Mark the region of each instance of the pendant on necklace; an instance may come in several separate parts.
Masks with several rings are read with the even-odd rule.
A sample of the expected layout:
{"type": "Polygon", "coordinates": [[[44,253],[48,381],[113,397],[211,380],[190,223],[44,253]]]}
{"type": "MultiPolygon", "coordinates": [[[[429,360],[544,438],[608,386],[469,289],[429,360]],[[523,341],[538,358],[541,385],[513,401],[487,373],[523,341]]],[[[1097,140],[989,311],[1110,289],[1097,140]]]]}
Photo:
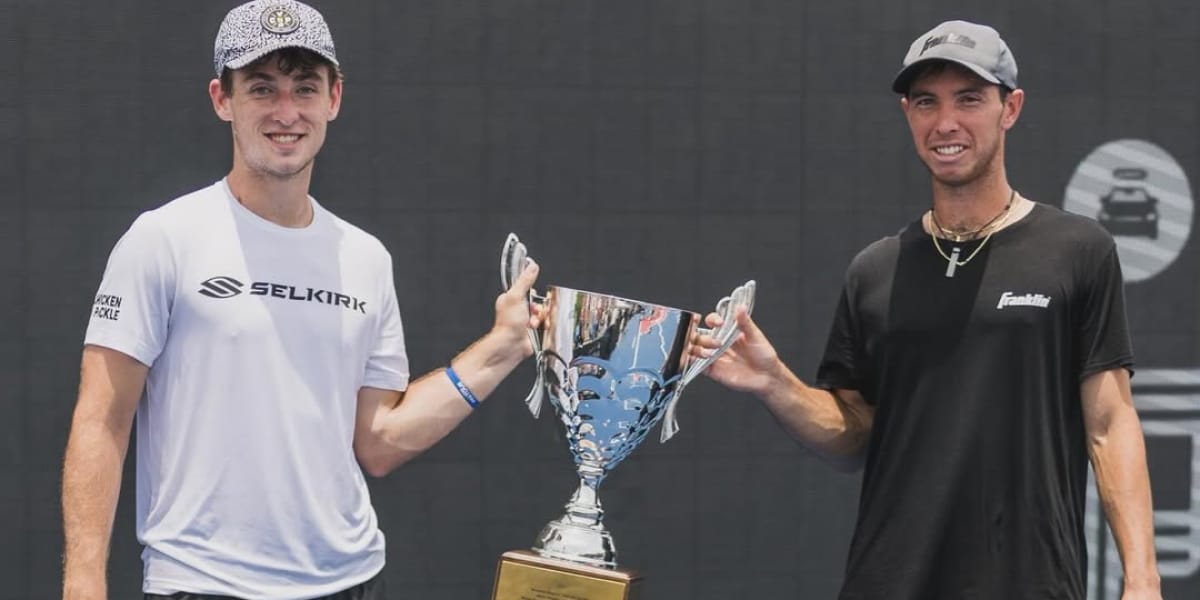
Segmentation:
{"type": "Polygon", "coordinates": [[[960,255],[960,248],[955,246],[952,250],[945,273],[945,277],[950,278],[954,276],[956,268],[959,264],[958,259],[960,255]]]}

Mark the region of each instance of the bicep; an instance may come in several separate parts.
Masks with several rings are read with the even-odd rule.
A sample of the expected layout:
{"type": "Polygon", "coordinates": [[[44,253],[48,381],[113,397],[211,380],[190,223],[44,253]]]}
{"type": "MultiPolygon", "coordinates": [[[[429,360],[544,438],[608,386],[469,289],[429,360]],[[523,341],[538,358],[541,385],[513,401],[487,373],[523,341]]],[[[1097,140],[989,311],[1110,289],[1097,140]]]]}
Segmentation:
{"type": "Polygon", "coordinates": [[[874,407],[868,403],[864,397],[858,390],[842,388],[831,389],[831,394],[836,398],[844,413],[857,424],[862,431],[869,432],[873,423],[874,407]]]}
{"type": "Polygon", "coordinates": [[[81,362],[80,387],[75,416],[77,422],[82,420],[102,422],[115,431],[127,431],[131,425],[134,414],[145,385],[149,367],[129,355],[110,348],[88,344],[84,349],[81,362]]]}
{"type": "Polygon", "coordinates": [[[377,425],[377,420],[389,411],[399,405],[403,398],[404,393],[399,391],[368,387],[363,387],[358,390],[355,422],[354,445],[355,452],[361,460],[363,452],[377,440],[380,429],[377,425]]]}
{"type": "Polygon", "coordinates": [[[1130,385],[1129,372],[1123,368],[1114,368],[1091,374],[1082,381],[1080,391],[1084,424],[1089,437],[1102,436],[1108,431],[1114,418],[1124,411],[1135,411],[1130,385]]]}

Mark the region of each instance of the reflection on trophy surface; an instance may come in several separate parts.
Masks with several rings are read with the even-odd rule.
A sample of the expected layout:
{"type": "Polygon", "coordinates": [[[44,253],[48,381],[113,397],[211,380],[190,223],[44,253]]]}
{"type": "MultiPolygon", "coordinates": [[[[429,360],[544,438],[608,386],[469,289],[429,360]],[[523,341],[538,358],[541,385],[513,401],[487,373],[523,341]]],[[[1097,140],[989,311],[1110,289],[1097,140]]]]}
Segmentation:
{"type": "MultiPolygon", "coordinates": [[[[611,569],[616,567],[616,553],[611,534],[605,529],[597,489],[607,474],[636,448],[656,424],[665,417],[660,440],[666,442],[678,429],[673,412],[684,388],[731,344],[738,332],[733,315],[739,305],[752,309],[755,285],[751,280],[720,302],[717,307],[725,322],[715,330],[703,329],[701,314],[613,296],[549,285],[544,298],[531,294],[531,300],[542,305],[543,317],[539,330],[530,333],[536,356],[537,381],[526,402],[536,418],[547,395],[563,427],[581,481],[561,517],[545,525],[532,550],[542,556],[611,569]],[[697,334],[714,335],[722,344],[718,352],[702,360],[689,352],[697,334]]],[[[502,255],[502,278],[507,289],[526,262],[525,247],[511,234],[502,255]]]]}

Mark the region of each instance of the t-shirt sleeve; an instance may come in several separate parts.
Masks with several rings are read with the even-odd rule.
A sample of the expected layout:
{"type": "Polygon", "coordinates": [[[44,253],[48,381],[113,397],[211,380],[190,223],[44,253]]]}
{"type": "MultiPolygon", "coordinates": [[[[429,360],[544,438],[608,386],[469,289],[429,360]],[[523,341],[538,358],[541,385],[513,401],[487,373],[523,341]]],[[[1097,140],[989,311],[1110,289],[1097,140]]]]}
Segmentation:
{"type": "Polygon", "coordinates": [[[396,295],[390,256],[386,262],[385,283],[381,292],[383,298],[379,320],[379,328],[375,344],[368,357],[362,386],[401,391],[406,390],[410,377],[409,364],[405,346],[403,328],[396,295]]]}
{"type": "Polygon", "coordinates": [[[857,330],[847,288],[843,287],[828,337],[824,354],[818,367],[815,382],[815,386],[826,389],[850,389],[862,391],[862,380],[860,372],[863,366],[856,334],[857,330]]]}
{"type": "Polygon", "coordinates": [[[166,341],[168,323],[175,291],[175,271],[173,258],[165,234],[148,214],[142,214],[130,227],[117,243],[111,253],[101,283],[94,299],[85,338],[85,344],[107,347],[128,355],[149,367],[161,353],[166,341]]]}
{"type": "Polygon", "coordinates": [[[1086,273],[1080,309],[1081,313],[1077,344],[1080,351],[1081,361],[1079,370],[1081,379],[1095,373],[1123,366],[1132,371],[1133,355],[1125,309],[1123,278],[1116,246],[1111,245],[1091,273],[1086,273]]]}

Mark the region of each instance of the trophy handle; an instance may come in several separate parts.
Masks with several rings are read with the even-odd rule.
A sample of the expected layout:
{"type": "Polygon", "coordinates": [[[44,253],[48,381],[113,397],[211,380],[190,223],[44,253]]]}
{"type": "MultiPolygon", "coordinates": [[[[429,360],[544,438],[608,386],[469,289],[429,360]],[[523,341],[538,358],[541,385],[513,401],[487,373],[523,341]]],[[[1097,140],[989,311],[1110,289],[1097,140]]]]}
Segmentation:
{"type": "MultiPolygon", "coordinates": [[[[504,291],[508,291],[528,263],[527,250],[525,246],[514,233],[510,233],[507,237],[501,253],[500,267],[502,287],[504,291]]],[[[535,419],[539,416],[544,399],[543,360],[540,338],[534,329],[529,328],[528,333],[535,357],[536,378],[533,388],[525,399],[525,403],[535,419]]],[[[529,302],[544,303],[544,298],[539,296],[531,289],[528,298],[529,302]]]]}
{"type": "Polygon", "coordinates": [[[717,304],[716,311],[722,318],[722,324],[714,329],[699,327],[697,331],[698,335],[710,335],[717,339],[720,345],[710,356],[693,362],[686,367],[669,401],[660,435],[660,442],[666,442],[678,432],[679,428],[675,415],[678,402],[684,387],[722,355],[734,342],[740,332],[734,317],[738,307],[744,306],[748,314],[752,313],[757,285],[753,279],[738,287],[728,296],[721,299],[717,304]]]}

